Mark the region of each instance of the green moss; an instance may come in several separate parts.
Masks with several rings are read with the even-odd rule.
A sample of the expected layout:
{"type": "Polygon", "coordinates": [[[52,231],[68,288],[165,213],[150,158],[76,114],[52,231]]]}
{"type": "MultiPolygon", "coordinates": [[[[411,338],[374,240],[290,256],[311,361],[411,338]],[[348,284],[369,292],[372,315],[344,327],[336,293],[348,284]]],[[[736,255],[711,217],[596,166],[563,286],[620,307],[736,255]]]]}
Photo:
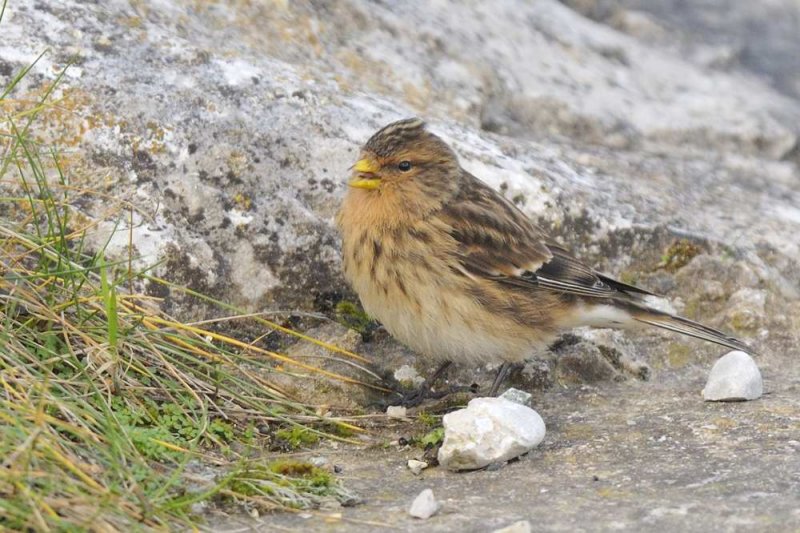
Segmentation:
{"type": "Polygon", "coordinates": [[[437,427],[426,434],[417,441],[421,447],[428,448],[436,446],[442,443],[444,436],[444,427],[437,427]]]}
{"type": "Polygon", "coordinates": [[[370,335],[372,331],[375,327],[375,323],[359,306],[352,302],[346,300],[342,300],[336,305],[335,312],[338,321],[345,326],[358,332],[365,338],[370,335]]]}
{"type": "Polygon", "coordinates": [[[421,411],[417,416],[417,420],[421,423],[427,427],[432,427],[436,425],[439,421],[439,417],[426,412],[427,411],[421,411]]]}
{"type": "Polygon", "coordinates": [[[341,487],[331,472],[325,469],[317,467],[307,462],[288,459],[258,464],[249,464],[231,476],[227,482],[227,491],[219,496],[222,501],[234,501],[244,499],[252,505],[261,503],[263,507],[272,507],[277,505],[299,509],[316,507],[323,498],[332,497],[341,502],[352,500],[353,496],[341,487]]]}
{"type": "Polygon", "coordinates": [[[722,244],[721,247],[720,257],[724,260],[728,261],[736,258],[736,252],[732,247],[722,244]]]}
{"type": "Polygon", "coordinates": [[[292,478],[302,478],[306,480],[314,487],[332,487],[335,483],[335,479],[332,473],[324,469],[315,466],[309,463],[295,460],[279,460],[269,464],[269,469],[273,472],[280,475],[292,478]]]}
{"type": "Polygon", "coordinates": [[[322,429],[326,432],[335,435],[346,438],[350,437],[354,434],[354,430],[344,424],[335,422],[333,422],[324,424],[322,429]]]}
{"type": "Polygon", "coordinates": [[[293,426],[292,428],[280,429],[275,432],[275,438],[281,444],[286,444],[283,447],[293,450],[305,446],[310,446],[316,444],[319,440],[319,436],[307,428],[298,426],[293,426]]]}
{"type": "Polygon", "coordinates": [[[734,312],[730,317],[729,322],[730,326],[737,332],[753,332],[757,329],[758,323],[757,317],[756,317],[749,311],[744,310],[734,312]]]}
{"type": "Polygon", "coordinates": [[[686,239],[681,239],[675,241],[670,245],[662,256],[659,264],[657,268],[666,270],[669,272],[675,272],[685,266],[696,256],[700,254],[703,250],[700,246],[686,239]]]}
{"type": "Polygon", "coordinates": [[[264,464],[250,465],[236,474],[229,484],[230,490],[240,495],[249,496],[272,494],[277,492],[269,485],[273,484],[278,487],[287,487],[297,482],[316,488],[328,488],[334,486],[336,481],[332,473],[315,466],[307,462],[287,459],[285,460],[278,460],[264,464]]]}

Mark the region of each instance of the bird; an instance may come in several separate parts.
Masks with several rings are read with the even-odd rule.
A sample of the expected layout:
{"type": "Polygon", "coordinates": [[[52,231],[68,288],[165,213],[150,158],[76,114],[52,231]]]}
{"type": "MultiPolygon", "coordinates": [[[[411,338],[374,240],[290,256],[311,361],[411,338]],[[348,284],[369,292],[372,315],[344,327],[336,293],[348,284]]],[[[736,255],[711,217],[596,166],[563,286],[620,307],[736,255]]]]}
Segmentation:
{"type": "Polygon", "coordinates": [[[543,351],[565,332],[577,327],[626,328],[649,325],[703,339],[736,350],[752,352],[743,342],[702,324],[655,309],[646,301],[653,293],[599,272],[572,255],[510,201],[464,169],[450,145],[428,129],[424,120],[414,117],[390,123],[368,138],[354,166],[335,222],[341,235],[343,274],[358,296],[366,313],[379,321],[392,336],[422,356],[441,363],[439,369],[413,394],[402,400],[408,407],[420,403],[451,363],[501,364],[490,394],[496,394],[498,386],[514,366],[543,351]]]}

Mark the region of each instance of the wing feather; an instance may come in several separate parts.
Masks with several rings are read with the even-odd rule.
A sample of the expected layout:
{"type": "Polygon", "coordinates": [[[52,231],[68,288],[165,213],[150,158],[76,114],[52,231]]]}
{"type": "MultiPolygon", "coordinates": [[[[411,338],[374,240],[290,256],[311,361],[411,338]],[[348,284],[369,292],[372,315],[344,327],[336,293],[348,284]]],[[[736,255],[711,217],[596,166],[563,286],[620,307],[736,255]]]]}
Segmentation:
{"type": "Polygon", "coordinates": [[[456,197],[442,208],[441,216],[451,228],[451,235],[457,241],[459,258],[464,269],[473,275],[524,288],[538,288],[585,297],[600,298],[618,297],[622,294],[637,298],[650,293],[642,289],[619,282],[594,270],[578,260],[565,249],[552,241],[516,207],[489,187],[465,172],[464,181],[456,197]]]}

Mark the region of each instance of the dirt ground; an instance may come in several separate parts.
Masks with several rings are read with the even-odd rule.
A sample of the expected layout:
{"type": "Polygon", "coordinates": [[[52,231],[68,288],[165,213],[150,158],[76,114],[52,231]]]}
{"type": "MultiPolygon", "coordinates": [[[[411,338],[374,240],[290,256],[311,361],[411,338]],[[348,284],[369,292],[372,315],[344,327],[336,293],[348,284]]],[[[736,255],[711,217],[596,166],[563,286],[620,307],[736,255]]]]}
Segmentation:
{"type": "MultiPolygon", "coordinates": [[[[324,449],[313,452],[342,467],[341,480],[364,499],[360,505],[308,513],[268,515],[257,519],[217,516],[210,525],[217,530],[294,531],[445,531],[488,532],[520,520],[529,520],[535,531],[800,531],[800,379],[795,358],[788,353],[758,358],[765,381],[765,395],[757,401],[737,403],[705,403],[700,395],[708,369],[704,363],[658,373],[649,381],[632,380],[552,389],[534,395],[534,407],[548,424],[544,444],[522,458],[498,468],[466,473],[455,473],[432,467],[415,477],[406,467],[406,460],[422,456],[418,448],[389,447],[324,449]],[[429,487],[443,506],[438,514],[424,522],[410,517],[406,511],[416,494],[429,487]]],[[[411,430],[411,424],[387,423],[382,436],[389,441],[411,430]]]]}

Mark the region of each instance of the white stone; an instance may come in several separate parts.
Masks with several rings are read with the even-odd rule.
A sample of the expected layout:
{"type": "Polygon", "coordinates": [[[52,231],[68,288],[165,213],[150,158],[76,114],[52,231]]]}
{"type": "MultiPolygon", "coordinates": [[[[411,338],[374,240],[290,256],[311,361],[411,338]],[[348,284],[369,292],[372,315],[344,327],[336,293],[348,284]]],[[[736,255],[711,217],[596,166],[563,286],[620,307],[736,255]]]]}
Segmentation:
{"type": "Polygon", "coordinates": [[[524,391],[514,388],[509,388],[502,394],[498,397],[529,407],[531,406],[532,395],[524,391]]]}
{"type": "Polygon", "coordinates": [[[438,453],[439,464],[450,470],[468,470],[481,468],[493,463],[506,461],[528,452],[542,441],[545,435],[545,424],[539,414],[529,407],[501,398],[477,398],[470,401],[467,408],[452,412],[442,417],[445,431],[444,441],[438,453]]]}
{"type": "Polygon", "coordinates": [[[413,459],[409,459],[407,463],[409,470],[415,475],[419,475],[421,472],[423,470],[429,466],[427,462],[417,460],[413,459]]]}
{"type": "Polygon", "coordinates": [[[326,457],[320,456],[316,456],[309,459],[309,463],[316,467],[321,468],[328,467],[329,461],[326,457]]]}
{"type": "Polygon", "coordinates": [[[386,411],[386,415],[390,418],[406,418],[407,414],[407,408],[402,406],[389,406],[386,411]]]}
{"type": "Polygon", "coordinates": [[[421,519],[427,519],[437,513],[441,507],[441,505],[435,498],[432,489],[425,489],[415,498],[410,507],[408,512],[413,517],[421,519]]]}
{"type": "Polygon", "coordinates": [[[716,362],[712,368],[705,387],[702,392],[705,401],[734,401],[753,400],[761,397],[763,390],[762,376],[758,367],[750,355],[742,351],[731,351],[716,362]]]}
{"type": "Polygon", "coordinates": [[[414,367],[404,364],[397,369],[394,373],[394,378],[401,383],[408,383],[415,387],[419,387],[424,382],[424,378],[420,375],[414,367]]]}
{"type": "Polygon", "coordinates": [[[527,520],[522,520],[513,523],[505,527],[495,530],[491,533],[531,533],[532,530],[530,522],[527,520]]]}

